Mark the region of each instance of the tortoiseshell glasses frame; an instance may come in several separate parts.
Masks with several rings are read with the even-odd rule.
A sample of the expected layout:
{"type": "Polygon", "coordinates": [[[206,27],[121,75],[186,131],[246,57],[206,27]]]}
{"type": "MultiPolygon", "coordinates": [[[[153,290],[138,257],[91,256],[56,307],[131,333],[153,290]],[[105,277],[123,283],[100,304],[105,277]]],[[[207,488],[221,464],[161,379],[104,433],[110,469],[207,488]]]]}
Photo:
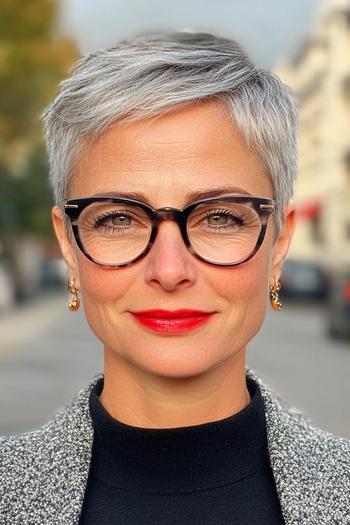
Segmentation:
{"type": "Polygon", "coordinates": [[[244,195],[224,195],[213,198],[205,199],[194,202],[182,209],[167,207],[155,209],[140,201],[130,199],[104,196],[73,199],[65,199],[63,207],[65,213],[69,218],[76,243],[83,254],[91,261],[101,266],[113,268],[118,267],[127,267],[146,256],[156,239],[160,223],[168,220],[176,222],[180,230],[184,244],[192,255],[203,262],[216,266],[233,267],[240,265],[248,261],[257,253],[265,238],[269,216],[275,212],[275,205],[273,199],[244,195]],[[216,262],[199,255],[194,249],[189,238],[187,230],[187,219],[195,209],[204,205],[213,205],[217,203],[236,203],[245,205],[254,210],[259,218],[260,226],[255,244],[249,253],[240,260],[228,262],[216,262]],[[96,203],[119,204],[127,206],[135,206],[143,211],[149,219],[151,227],[147,244],[138,255],[125,262],[113,264],[109,262],[105,263],[94,258],[87,250],[82,240],[79,230],[79,216],[89,206],[96,203]]]}

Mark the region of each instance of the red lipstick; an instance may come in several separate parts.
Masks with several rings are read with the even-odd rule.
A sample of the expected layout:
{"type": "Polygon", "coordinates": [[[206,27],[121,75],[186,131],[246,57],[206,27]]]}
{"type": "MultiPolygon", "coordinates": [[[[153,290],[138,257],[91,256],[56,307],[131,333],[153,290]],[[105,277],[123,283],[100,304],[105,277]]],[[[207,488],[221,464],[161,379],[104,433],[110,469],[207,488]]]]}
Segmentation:
{"type": "Polygon", "coordinates": [[[156,332],[161,333],[175,334],[176,333],[187,332],[208,322],[211,317],[215,312],[207,312],[198,310],[186,309],[182,309],[173,311],[160,309],[154,309],[136,312],[131,312],[134,318],[142,325],[156,332]]]}

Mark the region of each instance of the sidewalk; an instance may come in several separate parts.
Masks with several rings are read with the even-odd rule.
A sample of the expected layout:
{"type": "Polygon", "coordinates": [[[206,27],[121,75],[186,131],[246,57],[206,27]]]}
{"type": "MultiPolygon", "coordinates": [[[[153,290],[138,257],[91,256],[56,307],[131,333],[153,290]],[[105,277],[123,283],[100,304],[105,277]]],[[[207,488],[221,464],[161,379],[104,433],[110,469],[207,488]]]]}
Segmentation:
{"type": "Polygon", "coordinates": [[[0,361],[8,353],[27,343],[45,331],[65,313],[67,298],[63,292],[58,291],[42,295],[30,302],[15,308],[8,312],[4,312],[0,314],[0,361]]]}
{"type": "Polygon", "coordinates": [[[67,305],[68,293],[45,296],[0,318],[0,435],[10,435],[36,429],[49,420],[61,408],[71,401],[76,392],[87,385],[92,377],[103,370],[103,346],[94,336],[87,324],[82,307],[79,312],[69,312],[67,305]]]}

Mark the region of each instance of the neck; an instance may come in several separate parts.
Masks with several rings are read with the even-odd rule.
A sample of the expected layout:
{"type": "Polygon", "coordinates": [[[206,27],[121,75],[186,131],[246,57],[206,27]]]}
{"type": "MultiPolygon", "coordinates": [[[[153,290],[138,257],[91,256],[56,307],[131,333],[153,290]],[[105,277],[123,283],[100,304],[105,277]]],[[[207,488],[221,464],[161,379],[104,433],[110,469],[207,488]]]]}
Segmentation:
{"type": "Polygon", "coordinates": [[[219,420],[233,415],[246,407],[250,401],[250,395],[246,385],[245,372],[245,349],[215,368],[197,376],[181,378],[161,377],[142,370],[107,348],[105,348],[105,361],[104,384],[100,399],[103,406],[112,417],[126,424],[146,428],[171,428],[191,426],[219,420]]]}

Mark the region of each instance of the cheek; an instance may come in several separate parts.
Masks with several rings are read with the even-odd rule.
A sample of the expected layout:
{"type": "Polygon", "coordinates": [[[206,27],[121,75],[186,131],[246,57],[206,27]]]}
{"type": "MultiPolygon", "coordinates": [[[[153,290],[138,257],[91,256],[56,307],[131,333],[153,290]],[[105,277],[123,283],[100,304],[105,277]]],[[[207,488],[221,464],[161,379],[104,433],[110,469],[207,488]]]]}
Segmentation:
{"type": "Polygon", "coordinates": [[[118,339],[119,334],[123,334],[123,313],[126,298],[134,280],[133,270],[124,268],[118,269],[109,269],[98,266],[88,260],[83,256],[78,256],[79,266],[79,277],[83,300],[83,305],[87,322],[98,339],[105,344],[112,340],[117,347],[120,343],[118,339]]]}
{"type": "Polygon", "coordinates": [[[109,269],[96,265],[84,257],[79,257],[79,274],[80,284],[85,306],[89,310],[93,308],[94,312],[98,309],[113,302],[115,308],[119,300],[125,295],[130,287],[132,280],[131,272],[124,269],[109,269]]]}
{"type": "Polygon", "coordinates": [[[230,340],[235,342],[238,348],[244,348],[259,330],[265,318],[268,301],[268,289],[270,260],[269,251],[260,250],[252,260],[241,266],[234,268],[216,272],[216,274],[212,275],[211,284],[215,291],[224,300],[226,314],[223,321],[222,333],[226,333],[230,340]]]}
{"type": "Polygon", "coordinates": [[[230,303],[244,305],[246,302],[250,304],[262,296],[267,297],[269,266],[269,257],[261,251],[250,261],[238,267],[229,269],[221,269],[212,276],[211,282],[216,291],[230,303]]]}

